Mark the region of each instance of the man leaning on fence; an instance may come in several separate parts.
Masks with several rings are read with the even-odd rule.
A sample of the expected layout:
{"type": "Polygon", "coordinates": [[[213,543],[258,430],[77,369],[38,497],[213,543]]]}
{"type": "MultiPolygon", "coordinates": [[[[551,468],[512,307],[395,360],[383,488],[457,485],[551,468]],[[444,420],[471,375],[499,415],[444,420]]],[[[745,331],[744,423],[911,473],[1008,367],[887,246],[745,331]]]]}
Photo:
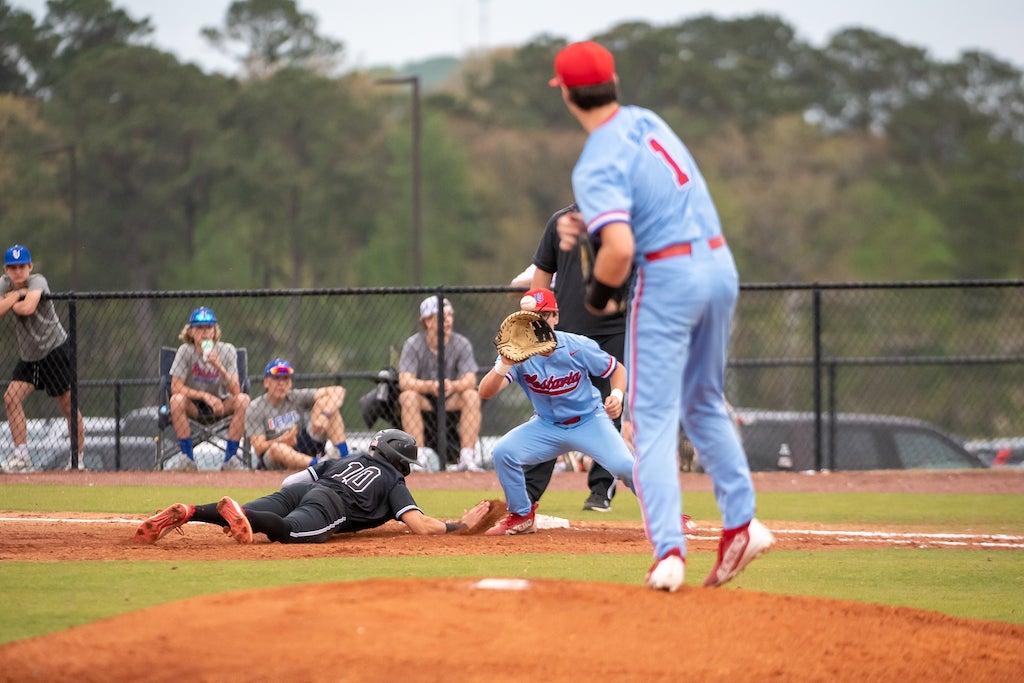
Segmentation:
{"type": "Polygon", "coordinates": [[[191,430],[189,419],[211,419],[231,415],[222,469],[240,469],[246,466],[237,455],[240,442],[244,436],[245,416],[250,400],[249,394],[242,392],[237,367],[237,351],[235,346],[221,340],[221,329],[213,311],[205,307],[195,309],[179,335],[183,343],[178,349],[171,367],[171,393],[169,405],[172,424],[176,433],[181,451],[186,457],[183,469],[192,470],[196,469],[191,430]]]}
{"type": "MultiPolygon", "coordinates": [[[[3,470],[10,472],[28,472],[34,469],[27,446],[27,424],[23,404],[24,399],[36,389],[44,389],[48,395],[56,399],[71,428],[71,394],[72,368],[68,335],[61,324],[51,301],[42,298],[49,293],[48,283],[41,274],[33,272],[33,264],[28,248],[15,244],[5,251],[4,275],[0,279],[0,318],[10,312],[14,313],[16,340],[19,358],[4,396],[7,417],[15,446],[12,453],[0,454],[4,459],[3,470]]],[[[84,434],[82,418],[78,412],[77,421],[78,467],[84,468],[82,457],[84,434]]]]}
{"type": "Polygon", "coordinates": [[[294,368],[289,361],[278,358],[269,362],[265,368],[263,383],[266,393],[251,402],[246,413],[246,430],[253,448],[260,460],[260,468],[298,470],[316,465],[320,461],[346,456],[348,452],[345,427],[340,411],[346,392],[345,388],[339,385],[316,388],[293,389],[294,368]]]}
{"type": "MultiPolygon", "coordinates": [[[[440,386],[437,379],[438,367],[438,297],[433,295],[421,301],[419,311],[422,330],[408,338],[403,346],[399,364],[400,407],[403,430],[412,435],[419,445],[419,465],[427,470],[436,455],[425,446],[423,412],[436,412],[440,386]]],[[[459,413],[460,458],[457,468],[461,470],[480,471],[476,450],[481,421],[481,406],[476,384],[477,365],[474,358],[471,342],[463,335],[453,332],[454,309],[449,300],[444,298],[443,311],[443,328],[445,356],[445,411],[459,413]]],[[[447,454],[441,454],[439,464],[443,467],[447,454]]]]}

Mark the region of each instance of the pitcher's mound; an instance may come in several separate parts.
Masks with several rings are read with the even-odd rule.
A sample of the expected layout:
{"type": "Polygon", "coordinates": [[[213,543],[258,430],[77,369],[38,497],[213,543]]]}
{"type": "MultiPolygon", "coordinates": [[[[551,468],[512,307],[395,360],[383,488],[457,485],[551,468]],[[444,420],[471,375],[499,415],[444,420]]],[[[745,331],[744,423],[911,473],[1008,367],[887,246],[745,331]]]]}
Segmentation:
{"type": "Polygon", "coordinates": [[[475,579],[382,580],[293,586],[199,597],[114,617],[59,633],[1,646],[2,680],[93,681],[297,680],[310,681],[710,681],[791,680],[1018,681],[1023,665],[1024,626],[952,618],[938,613],[849,602],[686,586],[673,595],[625,585],[481,576],[475,579]]]}

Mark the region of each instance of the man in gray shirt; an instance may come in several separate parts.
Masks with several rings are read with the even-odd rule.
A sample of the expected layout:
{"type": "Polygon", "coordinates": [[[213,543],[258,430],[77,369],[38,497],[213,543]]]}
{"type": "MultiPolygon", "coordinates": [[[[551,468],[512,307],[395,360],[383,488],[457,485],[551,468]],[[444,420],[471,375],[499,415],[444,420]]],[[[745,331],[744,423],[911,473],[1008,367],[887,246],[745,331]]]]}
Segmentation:
{"type": "MultiPolygon", "coordinates": [[[[403,431],[412,435],[420,446],[418,463],[427,469],[432,454],[431,449],[424,447],[424,429],[422,412],[436,412],[439,394],[438,369],[438,297],[433,295],[420,302],[420,320],[423,330],[407,339],[403,346],[399,363],[398,374],[403,431]]],[[[476,452],[481,420],[481,405],[476,386],[476,375],[478,367],[474,358],[472,345],[466,337],[453,331],[454,309],[448,299],[443,300],[443,327],[445,363],[444,380],[445,411],[461,411],[459,422],[460,446],[459,470],[481,471],[476,452]]],[[[441,467],[446,455],[442,454],[441,467]]]]}
{"type": "MultiPolygon", "coordinates": [[[[12,311],[15,315],[15,335],[20,359],[16,365],[4,396],[8,420],[15,448],[6,458],[3,469],[9,472],[27,472],[33,469],[27,446],[27,425],[22,401],[36,389],[42,389],[57,401],[68,422],[70,435],[72,429],[70,392],[72,377],[72,366],[67,333],[61,324],[51,301],[42,298],[50,292],[47,281],[43,275],[33,272],[33,264],[28,248],[15,244],[5,251],[4,275],[0,279],[0,318],[12,311]]],[[[82,454],[84,443],[84,430],[80,411],[77,416],[78,468],[84,469],[82,454]]]]}
{"type": "Polygon", "coordinates": [[[298,470],[316,465],[320,461],[334,457],[345,457],[348,453],[345,427],[340,411],[346,392],[345,388],[337,385],[318,388],[293,389],[294,367],[286,360],[278,358],[269,362],[265,368],[263,383],[266,393],[251,402],[246,412],[245,425],[250,441],[264,468],[298,470]],[[335,448],[328,449],[328,439],[335,448]]]}

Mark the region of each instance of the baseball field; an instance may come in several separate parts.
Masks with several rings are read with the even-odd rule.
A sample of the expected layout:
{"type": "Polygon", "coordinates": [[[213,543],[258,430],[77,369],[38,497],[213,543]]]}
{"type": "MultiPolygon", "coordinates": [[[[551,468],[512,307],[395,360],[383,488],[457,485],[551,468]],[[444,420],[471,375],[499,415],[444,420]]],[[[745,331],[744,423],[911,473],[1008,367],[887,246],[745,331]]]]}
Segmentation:
{"type": "MultiPolygon", "coordinates": [[[[759,513],[779,543],[724,589],[699,587],[714,561],[720,522],[706,475],[681,474],[685,507],[699,525],[690,536],[686,586],[673,595],[640,587],[651,558],[634,497],[621,490],[610,513],[583,512],[585,473],[557,474],[539,509],[554,527],[521,537],[413,536],[399,522],[318,545],[236,544],[211,525],[190,524],[151,547],[131,543],[138,521],[173,502],[206,503],[228,494],[244,502],[276,488],[282,476],[269,473],[47,473],[0,476],[0,681],[210,680],[407,681],[536,681],[787,680],[1016,681],[1024,673],[1024,469],[957,472],[755,473],[759,513]]],[[[501,497],[494,473],[412,474],[407,481],[427,514],[451,519],[480,499],[501,497]]]]}

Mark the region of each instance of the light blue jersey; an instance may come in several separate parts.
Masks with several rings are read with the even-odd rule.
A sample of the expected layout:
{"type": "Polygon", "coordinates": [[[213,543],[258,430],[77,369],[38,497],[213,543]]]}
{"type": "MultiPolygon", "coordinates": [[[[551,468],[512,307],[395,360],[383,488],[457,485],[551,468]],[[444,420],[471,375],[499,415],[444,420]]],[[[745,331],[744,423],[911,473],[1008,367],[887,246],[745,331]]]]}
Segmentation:
{"type": "Polygon", "coordinates": [[[705,181],[688,149],[660,117],[649,110],[633,106],[622,106],[616,114],[589,136],[572,175],[574,193],[590,234],[597,236],[606,224],[621,221],[632,225],[636,247],[636,261],[641,262],[644,254],[657,251],[671,245],[714,237],[722,232],[719,218],[705,181]]]}
{"type": "Polygon", "coordinates": [[[681,521],[678,451],[679,425],[684,427],[712,481],[725,529],[741,528],[753,518],[755,498],[746,457],[724,404],[724,379],[731,322],[737,298],[739,281],[732,255],[722,236],[720,221],[705,181],[688,149],[660,117],[647,109],[626,105],[590,134],[572,175],[574,194],[589,233],[598,237],[606,225],[621,222],[631,226],[635,245],[635,272],[628,312],[625,362],[629,372],[626,406],[633,422],[634,483],[656,559],[677,548],[686,555],[686,542],[681,521]]]}
{"type": "Polygon", "coordinates": [[[556,331],[557,347],[550,356],[535,356],[514,366],[504,380],[518,383],[533,405],[535,414],[529,421],[511,430],[498,441],[493,452],[495,470],[505,494],[508,510],[521,515],[529,513],[531,505],[525,483],[524,468],[551,460],[566,452],[577,451],[587,454],[632,489],[633,456],[606,411],[599,391],[591,384],[590,375],[609,378],[619,365],[617,359],[599,348],[596,342],[584,336],[556,331]]]}
{"type": "Polygon", "coordinates": [[[561,422],[589,415],[597,410],[604,410],[602,399],[598,390],[590,381],[589,375],[608,379],[619,364],[613,356],[604,351],[591,339],[580,335],[556,331],[558,346],[551,356],[535,356],[513,367],[507,378],[510,382],[515,381],[523,388],[531,402],[537,415],[550,422],[561,422]]]}

